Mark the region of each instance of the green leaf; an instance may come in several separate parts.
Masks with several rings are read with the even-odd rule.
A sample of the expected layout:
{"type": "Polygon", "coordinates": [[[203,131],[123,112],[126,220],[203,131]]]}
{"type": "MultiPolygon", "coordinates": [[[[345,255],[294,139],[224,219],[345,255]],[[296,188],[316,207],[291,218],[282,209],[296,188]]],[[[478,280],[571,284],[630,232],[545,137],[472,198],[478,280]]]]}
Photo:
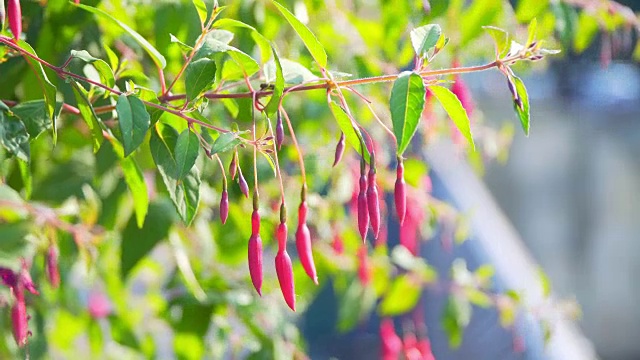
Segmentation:
{"type": "Polygon", "coordinates": [[[477,289],[470,287],[464,288],[464,294],[471,303],[477,306],[484,308],[489,308],[494,304],[489,295],[477,289]]]}
{"type": "Polygon", "coordinates": [[[275,1],[272,3],[277,7],[280,12],[294,29],[298,35],[302,40],[304,44],[320,67],[321,68],[326,68],[327,64],[327,56],[324,48],[313,33],[301,22],[287,9],[283,6],[275,1]]]}
{"type": "Polygon", "coordinates": [[[363,139],[360,130],[354,126],[353,122],[343,108],[333,101],[331,101],[330,108],[341,130],[345,135],[347,141],[360,155],[364,157],[365,161],[370,162],[370,155],[366,146],[363,145],[363,139]]]}
{"type": "Polygon", "coordinates": [[[118,26],[127,33],[146,51],[158,68],[163,69],[166,67],[166,61],[159,51],[152,46],[145,38],[127,25],[102,10],[82,4],[75,4],[75,6],[99,16],[110,21],[118,26]]]}
{"type": "Polygon", "coordinates": [[[216,67],[215,61],[207,58],[203,58],[190,62],[185,71],[185,84],[187,99],[192,100],[198,97],[202,93],[211,87],[215,81],[216,67]]]}
{"type": "Polygon", "coordinates": [[[422,289],[419,283],[412,279],[410,274],[404,274],[397,277],[394,280],[389,290],[380,304],[379,311],[382,316],[394,316],[406,313],[415,307],[421,295],[422,289]]]}
{"type": "MultiPolygon", "coordinates": [[[[57,139],[56,120],[57,118],[55,108],[56,110],[56,88],[49,80],[43,68],[41,63],[29,57],[24,57],[29,63],[31,68],[34,72],[45,98],[46,112],[48,116],[52,121],[53,138],[55,143],[57,139]]],[[[34,50],[27,42],[21,40],[17,42],[21,48],[32,54],[37,56],[34,50]]]]}
{"type": "Polygon", "coordinates": [[[547,275],[542,268],[539,268],[537,272],[540,283],[542,288],[543,296],[545,297],[549,297],[551,293],[551,284],[550,280],[547,275]]]}
{"type": "MultiPolygon", "coordinates": [[[[283,58],[280,62],[282,69],[285,84],[291,85],[295,85],[311,81],[318,79],[318,77],[305,67],[299,63],[283,58]]],[[[269,61],[264,65],[265,79],[267,83],[274,83],[276,80],[276,74],[277,70],[274,61],[269,61]]]]}
{"type": "Polygon", "coordinates": [[[524,132],[527,137],[529,135],[530,125],[530,105],[527,91],[525,86],[522,80],[518,77],[514,75],[512,79],[516,89],[517,94],[521,102],[522,106],[521,108],[518,104],[514,103],[514,108],[519,118],[524,132]]]}
{"type": "Polygon", "coordinates": [[[454,123],[460,132],[467,140],[473,149],[475,150],[475,146],[470,129],[470,121],[466,111],[457,96],[448,89],[444,87],[436,85],[433,85],[428,88],[438,100],[454,123]]]}
{"type": "Polygon", "coordinates": [[[436,24],[429,24],[413,29],[410,34],[411,41],[414,49],[417,56],[421,57],[426,58],[428,51],[436,45],[440,37],[442,32],[440,26],[436,24]]]}
{"type": "MultiPolygon", "coordinates": [[[[227,53],[240,70],[243,76],[250,76],[256,73],[260,68],[259,63],[250,56],[238,49],[220,40],[214,32],[207,35],[201,47],[196,52],[192,61],[197,61],[203,58],[209,58],[218,53],[227,53]]],[[[224,73],[222,77],[227,78],[224,73]]]]}
{"type": "MultiPolygon", "coordinates": [[[[82,60],[87,63],[92,64],[96,69],[100,77],[102,83],[110,88],[114,88],[115,84],[115,78],[112,70],[110,66],[104,61],[98,58],[92,56],[85,50],[78,51],[74,50],[71,50],[71,56],[82,60]]],[[[104,95],[108,96],[109,92],[104,95]]]]}
{"type": "Polygon", "coordinates": [[[25,194],[25,199],[29,199],[31,196],[33,188],[33,180],[29,162],[22,161],[19,158],[17,162],[20,172],[24,186],[25,194]]]}
{"type": "Polygon", "coordinates": [[[402,155],[406,149],[415,133],[425,104],[425,89],[422,78],[419,74],[412,72],[403,72],[398,77],[393,85],[390,98],[390,108],[393,126],[393,130],[397,140],[398,145],[397,154],[402,155]]]}
{"type": "Polygon", "coordinates": [[[251,35],[254,40],[260,49],[261,57],[263,59],[268,59],[271,52],[271,46],[269,41],[258,31],[253,27],[247,24],[240,21],[228,18],[222,18],[224,19],[217,20],[214,24],[214,28],[243,28],[251,30],[251,35]]]}
{"type": "Polygon", "coordinates": [[[170,35],[170,42],[172,43],[176,43],[184,53],[188,53],[192,51],[193,49],[192,47],[182,42],[182,41],[172,34],[168,34],[170,35]]]}
{"type": "Polygon", "coordinates": [[[586,50],[593,41],[598,31],[599,27],[598,23],[596,19],[593,15],[583,11],[580,14],[578,19],[577,28],[573,42],[573,46],[577,54],[579,54],[586,50]]]}
{"type": "Polygon", "coordinates": [[[375,305],[376,299],[375,291],[371,286],[363,287],[358,279],[354,279],[341,297],[339,302],[337,331],[344,332],[349,331],[355,327],[360,322],[366,319],[375,305]]]}
{"type": "Polygon", "coordinates": [[[19,159],[28,162],[30,159],[29,134],[28,134],[24,124],[17,118],[9,115],[4,112],[0,111],[0,144],[8,151],[13,154],[19,159]]]}
{"type": "Polygon", "coordinates": [[[278,110],[279,104],[284,92],[285,80],[281,63],[275,47],[272,45],[273,58],[273,62],[275,66],[275,79],[273,93],[270,100],[265,108],[268,115],[275,114],[278,110]]]}
{"type": "Polygon", "coordinates": [[[141,145],[143,141],[150,124],[150,117],[143,102],[134,95],[121,94],[118,99],[116,105],[116,110],[118,114],[119,126],[122,135],[124,150],[124,157],[128,156],[141,145]]]}
{"type": "Polygon", "coordinates": [[[449,338],[449,343],[452,348],[458,348],[462,342],[464,328],[469,324],[471,317],[472,309],[469,301],[462,297],[461,296],[451,295],[448,300],[442,318],[442,326],[449,338]]]}
{"type": "Polygon", "coordinates": [[[75,81],[72,81],[71,84],[81,116],[87,125],[91,133],[94,153],[99,150],[103,140],[102,128],[98,117],[89,101],[88,95],[85,89],[75,81]]]}
{"type": "Polygon", "coordinates": [[[526,44],[524,46],[528,48],[536,38],[537,34],[537,19],[535,18],[531,20],[531,21],[528,28],[528,38],[526,44]]]}
{"type": "Polygon", "coordinates": [[[213,154],[222,153],[231,150],[241,143],[243,141],[239,137],[237,133],[231,132],[222,133],[215,141],[212,147],[211,152],[212,156],[213,154]]]}
{"type": "Polygon", "coordinates": [[[188,173],[194,165],[199,153],[200,145],[198,136],[193,132],[186,128],[178,137],[175,148],[176,168],[176,178],[181,179],[188,173]]]}
{"type": "MultiPolygon", "coordinates": [[[[178,268],[183,277],[186,286],[189,291],[198,301],[203,302],[206,300],[206,294],[197,280],[190,262],[188,254],[180,235],[176,231],[172,231],[169,235],[169,241],[172,247],[178,268]]],[[[207,318],[206,324],[210,323],[207,318]]]]}
{"type": "Polygon", "coordinates": [[[16,268],[19,263],[19,258],[26,256],[29,250],[29,243],[25,237],[32,231],[32,226],[31,222],[25,220],[21,220],[16,222],[0,222],[0,237],[3,241],[0,241],[0,266],[12,268],[16,268]]]}
{"type": "Polygon", "coordinates": [[[198,169],[194,167],[181,179],[177,178],[179,166],[174,151],[176,147],[178,139],[178,132],[170,126],[158,123],[151,135],[150,144],[151,153],[160,173],[164,183],[175,206],[178,213],[186,225],[189,225],[195,216],[200,198],[199,188],[200,186],[200,179],[198,169]]]}
{"type": "Polygon", "coordinates": [[[141,171],[133,157],[127,157],[121,159],[120,163],[123,173],[125,181],[133,197],[134,210],[136,215],[136,221],[139,228],[143,227],[149,204],[148,190],[141,171]]]}
{"type": "Polygon", "coordinates": [[[500,58],[505,55],[508,51],[510,47],[510,35],[504,30],[496,27],[490,26],[483,26],[483,29],[488,32],[493,39],[495,44],[496,53],[496,57],[500,58]]]}
{"type": "Polygon", "coordinates": [[[516,8],[516,17],[519,23],[527,23],[543,12],[549,5],[550,1],[548,0],[518,0],[516,8]]]}
{"type": "Polygon", "coordinates": [[[13,107],[11,111],[15,117],[19,118],[25,126],[28,133],[32,140],[38,137],[43,132],[51,128],[52,126],[52,119],[48,116],[45,100],[34,100],[32,101],[22,102],[13,107]]]}
{"type": "Polygon", "coordinates": [[[137,227],[138,222],[136,218],[132,216],[126,226],[122,234],[121,256],[120,263],[120,272],[122,279],[126,278],[135,265],[154,248],[157,243],[167,237],[170,227],[176,220],[170,204],[166,201],[154,201],[149,206],[148,212],[142,228],[137,227]]]}
{"type": "Polygon", "coordinates": [[[210,14],[209,10],[208,10],[204,0],[192,0],[192,2],[197,12],[200,19],[201,24],[203,27],[206,23],[208,19],[209,14],[210,14]]]}

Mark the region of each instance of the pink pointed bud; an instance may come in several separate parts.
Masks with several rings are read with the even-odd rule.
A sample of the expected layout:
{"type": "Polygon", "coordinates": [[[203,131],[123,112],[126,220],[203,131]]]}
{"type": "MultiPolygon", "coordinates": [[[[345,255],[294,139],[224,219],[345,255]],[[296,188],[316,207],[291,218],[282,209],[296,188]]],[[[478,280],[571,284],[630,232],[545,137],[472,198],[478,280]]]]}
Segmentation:
{"type": "Polygon", "coordinates": [[[366,194],[367,190],[367,178],[365,174],[362,174],[359,182],[360,188],[357,201],[358,209],[358,226],[360,234],[363,240],[366,240],[366,237],[369,225],[369,213],[366,194]]]}
{"type": "Polygon", "coordinates": [[[314,263],[311,245],[310,232],[308,227],[305,223],[298,226],[296,233],[296,245],[300,261],[306,273],[313,281],[317,286],[318,280],[314,263]]]}
{"type": "Polygon", "coordinates": [[[239,178],[239,184],[241,191],[244,195],[244,196],[248,198],[249,194],[249,188],[247,183],[242,173],[241,172],[238,174],[239,178]]]}
{"type": "Polygon", "coordinates": [[[281,114],[279,110],[277,113],[276,132],[276,143],[278,150],[280,150],[283,142],[284,140],[284,129],[281,114]]]}
{"type": "Polygon", "coordinates": [[[260,227],[260,216],[258,210],[253,210],[252,215],[251,224],[252,222],[252,235],[259,235],[260,227]]]}
{"type": "Polygon", "coordinates": [[[111,313],[112,309],[110,301],[104,293],[96,291],[92,291],[89,295],[87,305],[90,316],[95,319],[100,319],[105,318],[111,313]]]}
{"type": "Polygon", "coordinates": [[[22,263],[22,268],[18,281],[18,287],[21,286],[20,284],[31,293],[35,295],[39,295],[39,293],[36,288],[31,277],[26,260],[25,262],[23,258],[22,263]]]}
{"type": "Polygon", "coordinates": [[[367,194],[366,192],[367,199],[368,211],[371,225],[373,233],[374,239],[378,238],[380,230],[380,211],[379,198],[377,189],[375,168],[371,167],[369,172],[367,194]]]}
{"type": "Polygon", "coordinates": [[[295,312],[295,289],[294,282],[292,265],[290,257],[286,251],[287,250],[279,250],[275,258],[276,271],[280,287],[284,298],[288,306],[295,312]]]}
{"type": "Polygon", "coordinates": [[[395,184],[394,198],[395,202],[396,210],[400,224],[404,222],[406,211],[406,184],[404,178],[404,166],[402,160],[398,158],[397,173],[397,178],[395,184]]]}
{"type": "Polygon", "coordinates": [[[28,317],[26,308],[26,304],[24,299],[24,295],[18,296],[18,291],[21,292],[21,289],[16,289],[16,300],[12,307],[11,311],[12,327],[13,335],[16,342],[19,347],[23,347],[26,345],[29,333],[28,326],[28,317]]]}
{"type": "Polygon", "coordinates": [[[8,0],[7,7],[7,13],[9,25],[10,28],[16,41],[18,40],[22,32],[22,17],[20,1],[18,0],[8,0]]]}
{"type": "Polygon", "coordinates": [[[428,360],[435,360],[435,358],[433,354],[430,342],[427,338],[425,338],[417,342],[417,347],[421,355],[421,359],[428,360]]]}
{"type": "Polygon", "coordinates": [[[286,248],[286,244],[288,233],[288,229],[286,224],[285,223],[281,223],[277,226],[276,231],[276,238],[278,242],[278,250],[283,252],[286,248]]]}
{"type": "Polygon", "coordinates": [[[225,189],[222,193],[219,208],[220,213],[220,217],[222,224],[225,224],[228,218],[229,208],[228,191],[225,189]]]}
{"type": "Polygon", "coordinates": [[[344,133],[341,133],[341,135],[335,149],[334,161],[333,166],[335,167],[340,161],[343,155],[345,147],[345,137],[344,133]]]}
{"type": "Polygon", "coordinates": [[[58,254],[59,256],[58,250],[54,244],[50,245],[46,255],[46,261],[45,266],[48,279],[53,288],[58,288],[60,281],[60,277],[58,263],[58,254]]]}
{"type": "Polygon", "coordinates": [[[235,153],[232,157],[231,164],[230,162],[229,168],[229,172],[231,180],[234,180],[237,173],[237,168],[238,170],[235,153]]]}
{"type": "Polygon", "coordinates": [[[248,257],[250,276],[254,287],[261,297],[261,288],[263,279],[262,254],[262,241],[259,235],[257,233],[251,235],[248,245],[248,257]]]}
{"type": "Polygon", "coordinates": [[[401,340],[396,333],[394,328],[393,320],[389,318],[386,318],[382,320],[380,327],[381,347],[381,358],[384,360],[396,360],[400,357],[402,350],[403,345],[401,340]]]}

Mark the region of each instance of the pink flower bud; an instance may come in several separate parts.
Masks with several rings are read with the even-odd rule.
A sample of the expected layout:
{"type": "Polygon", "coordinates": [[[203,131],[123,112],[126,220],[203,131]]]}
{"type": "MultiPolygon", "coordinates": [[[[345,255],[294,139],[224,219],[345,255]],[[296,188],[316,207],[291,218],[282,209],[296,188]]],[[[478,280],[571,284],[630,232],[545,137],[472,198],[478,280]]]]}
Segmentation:
{"type": "MultiPolygon", "coordinates": [[[[13,335],[16,342],[19,347],[25,347],[29,333],[28,326],[28,317],[26,309],[26,304],[24,298],[24,294],[19,297],[16,291],[16,300],[11,309],[12,327],[13,335]]],[[[21,289],[15,289],[21,292],[21,289]]]]}
{"type": "Polygon", "coordinates": [[[222,224],[225,224],[228,218],[229,208],[229,206],[228,193],[226,189],[222,192],[219,208],[220,213],[220,217],[222,224]]]}
{"type": "Polygon", "coordinates": [[[278,242],[278,247],[279,251],[284,251],[286,248],[286,244],[288,232],[288,229],[286,223],[281,223],[277,226],[276,231],[276,238],[278,242]]]}
{"type": "Polygon", "coordinates": [[[237,166],[236,158],[235,153],[232,157],[232,159],[229,166],[229,172],[231,180],[235,179],[235,175],[236,177],[238,167],[237,166]]]}
{"type": "Polygon", "coordinates": [[[313,281],[317,286],[318,280],[314,263],[311,244],[310,233],[308,226],[304,222],[303,224],[299,224],[296,233],[296,245],[300,261],[306,273],[313,281]]]}
{"type": "Polygon", "coordinates": [[[340,161],[343,155],[345,147],[345,137],[344,133],[341,133],[341,135],[335,149],[334,161],[333,166],[335,167],[340,161]]]}
{"type": "Polygon", "coordinates": [[[248,245],[248,257],[250,276],[254,287],[261,297],[261,289],[263,278],[263,270],[262,263],[263,265],[262,254],[262,241],[259,235],[257,233],[251,235],[248,245]]]}
{"type": "Polygon", "coordinates": [[[374,239],[378,238],[380,230],[380,209],[379,200],[376,181],[376,174],[374,168],[372,167],[369,172],[367,194],[366,192],[367,199],[368,211],[371,225],[373,233],[374,239]]]}
{"type": "Polygon", "coordinates": [[[16,41],[18,40],[22,32],[22,17],[20,1],[18,0],[8,0],[7,7],[7,11],[9,26],[11,30],[16,41]]]}
{"type": "Polygon", "coordinates": [[[280,287],[284,298],[288,306],[295,312],[295,290],[292,265],[290,257],[284,248],[283,250],[279,250],[275,258],[276,271],[280,287]]]}
{"type": "Polygon", "coordinates": [[[360,234],[363,240],[366,240],[366,237],[369,225],[369,216],[366,192],[367,192],[367,178],[365,174],[362,174],[359,181],[360,189],[357,202],[358,208],[358,226],[360,234]]]}
{"type": "Polygon", "coordinates": [[[242,173],[241,172],[237,175],[239,175],[239,184],[241,191],[244,195],[244,196],[248,198],[249,194],[249,188],[247,183],[242,173]]]}
{"type": "Polygon", "coordinates": [[[252,235],[259,235],[260,227],[260,216],[258,210],[253,210],[252,215],[251,221],[252,225],[252,235]]]}
{"type": "Polygon", "coordinates": [[[381,321],[380,327],[381,347],[381,358],[384,360],[396,360],[400,357],[402,349],[402,342],[396,333],[394,325],[393,320],[389,318],[386,318],[381,321]]]}
{"type": "Polygon", "coordinates": [[[406,184],[404,178],[404,167],[403,162],[399,159],[397,167],[397,178],[395,184],[394,199],[397,213],[400,224],[404,223],[406,211],[406,184]]]}
{"type": "Polygon", "coordinates": [[[45,266],[48,279],[53,288],[58,288],[60,281],[60,277],[58,263],[58,251],[55,245],[50,245],[46,255],[46,261],[45,266]]]}
{"type": "Polygon", "coordinates": [[[428,360],[435,360],[435,358],[433,354],[430,342],[427,338],[424,338],[419,341],[418,340],[417,347],[419,351],[422,356],[421,359],[428,360]]]}

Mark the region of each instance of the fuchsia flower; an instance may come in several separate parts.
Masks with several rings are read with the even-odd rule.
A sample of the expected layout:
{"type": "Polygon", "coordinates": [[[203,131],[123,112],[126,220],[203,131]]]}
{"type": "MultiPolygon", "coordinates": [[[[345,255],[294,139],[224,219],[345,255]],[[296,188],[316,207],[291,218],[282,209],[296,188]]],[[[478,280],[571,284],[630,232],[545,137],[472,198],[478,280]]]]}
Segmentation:
{"type": "Polygon", "coordinates": [[[22,259],[22,268],[18,274],[9,269],[5,268],[0,268],[0,278],[5,286],[9,287],[14,298],[14,302],[11,308],[12,330],[14,338],[19,347],[25,346],[30,332],[28,328],[28,323],[29,317],[26,308],[25,289],[35,295],[39,294],[30,276],[28,266],[26,262],[22,259]]]}
{"type": "Polygon", "coordinates": [[[381,347],[381,358],[384,360],[396,360],[399,358],[403,348],[402,342],[400,338],[396,333],[393,321],[391,318],[386,318],[381,321],[380,327],[381,347]]]}

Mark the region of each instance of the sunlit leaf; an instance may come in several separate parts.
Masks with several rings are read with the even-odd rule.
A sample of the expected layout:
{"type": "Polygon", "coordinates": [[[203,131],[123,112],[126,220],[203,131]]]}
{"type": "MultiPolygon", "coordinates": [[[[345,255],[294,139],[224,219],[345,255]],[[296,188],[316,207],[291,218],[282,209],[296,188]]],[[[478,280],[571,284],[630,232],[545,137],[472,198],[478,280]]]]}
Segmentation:
{"type": "Polygon", "coordinates": [[[394,133],[398,142],[397,154],[402,155],[411,141],[416,131],[425,103],[425,88],[421,76],[413,72],[403,72],[398,77],[394,83],[391,91],[390,102],[390,107],[394,133]]]}
{"type": "Polygon", "coordinates": [[[471,134],[470,123],[467,113],[457,96],[448,89],[438,85],[433,85],[429,87],[429,91],[433,94],[443,107],[460,132],[467,140],[473,149],[475,149],[474,141],[471,134]]]}
{"type": "Polygon", "coordinates": [[[119,126],[122,137],[125,157],[130,155],[134,151],[142,144],[150,124],[150,116],[146,110],[145,106],[140,99],[133,95],[120,94],[116,106],[116,110],[118,114],[119,126]]]}
{"type": "Polygon", "coordinates": [[[370,162],[370,157],[369,152],[366,146],[364,146],[362,135],[359,129],[354,126],[350,118],[341,106],[332,101],[330,104],[330,108],[341,130],[345,135],[347,141],[359,154],[365,158],[365,161],[370,162]]]}
{"type": "Polygon", "coordinates": [[[305,45],[318,65],[322,68],[326,68],[327,64],[327,56],[324,48],[313,33],[285,7],[273,0],[273,4],[277,7],[280,12],[294,29],[305,45]]]}

